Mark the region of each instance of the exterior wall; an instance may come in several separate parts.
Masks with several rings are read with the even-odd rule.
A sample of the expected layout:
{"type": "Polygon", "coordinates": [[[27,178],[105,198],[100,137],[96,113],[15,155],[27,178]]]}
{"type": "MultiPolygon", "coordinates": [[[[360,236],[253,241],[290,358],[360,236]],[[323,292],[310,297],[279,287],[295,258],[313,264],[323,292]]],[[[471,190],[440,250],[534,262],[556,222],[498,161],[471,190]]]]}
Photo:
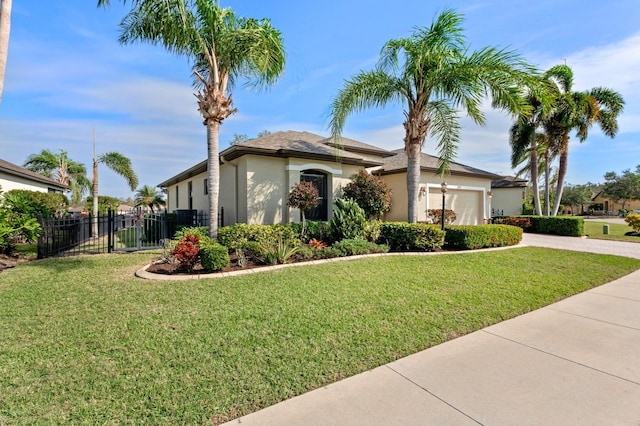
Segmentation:
{"type": "MultiPolygon", "coordinates": [[[[622,209],[622,201],[615,202],[608,198],[604,197],[601,195],[596,196],[590,204],[603,204],[603,210],[610,212],[613,214],[617,214],[619,209],[622,209]]],[[[640,210],[640,200],[627,200],[625,203],[624,208],[628,210],[640,210]]]]}
{"type": "MultiPolygon", "coordinates": [[[[491,189],[491,180],[488,179],[451,175],[446,177],[447,186],[447,192],[445,196],[445,208],[455,210],[457,217],[455,224],[463,224],[467,225],[480,224],[491,217],[491,201],[488,197],[488,193],[491,189]]],[[[431,173],[421,172],[420,190],[418,201],[418,221],[427,221],[427,209],[442,209],[441,178],[431,173]]],[[[385,220],[392,221],[404,221],[408,220],[407,207],[408,201],[406,185],[406,172],[389,175],[383,175],[382,177],[392,190],[392,204],[391,209],[385,216],[385,220]]]]}
{"type": "Polygon", "coordinates": [[[16,189],[43,192],[51,192],[62,193],[59,189],[40,182],[34,181],[24,178],[6,173],[0,172],[0,184],[2,192],[6,193],[7,192],[16,189]]]}
{"type": "Polygon", "coordinates": [[[512,188],[492,188],[492,194],[491,205],[493,209],[493,215],[518,215],[522,214],[522,208],[523,192],[526,188],[518,187],[512,188]]]}

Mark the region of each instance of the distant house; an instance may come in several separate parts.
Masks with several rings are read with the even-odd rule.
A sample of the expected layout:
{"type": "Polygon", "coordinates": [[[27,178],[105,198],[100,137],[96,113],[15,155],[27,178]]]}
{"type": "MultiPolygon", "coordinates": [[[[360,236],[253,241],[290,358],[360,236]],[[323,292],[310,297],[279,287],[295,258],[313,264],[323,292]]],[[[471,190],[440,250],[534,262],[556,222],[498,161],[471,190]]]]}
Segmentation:
{"type": "Polygon", "coordinates": [[[616,201],[608,197],[601,191],[592,198],[591,207],[589,208],[596,212],[602,212],[602,214],[614,215],[618,214],[619,209],[634,210],[640,210],[640,200],[618,200],[616,201]]]}
{"type": "Polygon", "coordinates": [[[56,193],[62,193],[70,188],[66,185],[62,184],[56,181],[4,160],[0,159],[0,185],[3,192],[7,192],[14,189],[19,189],[43,192],[56,193]]]}
{"type": "Polygon", "coordinates": [[[528,181],[525,179],[521,179],[511,176],[506,176],[499,179],[493,180],[491,184],[491,192],[492,198],[491,202],[492,208],[492,216],[501,215],[520,215],[523,213],[522,206],[522,202],[525,197],[525,191],[528,181]]]}
{"type": "MultiPolygon", "coordinates": [[[[390,151],[344,137],[338,146],[328,138],[308,132],[287,131],[274,133],[231,146],[220,153],[220,187],[219,204],[224,210],[224,226],[238,222],[264,224],[299,222],[300,211],[286,206],[287,196],[291,188],[300,181],[310,181],[317,187],[321,198],[320,205],[305,216],[313,220],[331,220],[333,201],[341,195],[341,190],[359,170],[365,169],[384,179],[392,190],[392,210],[385,215],[385,220],[407,221],[406,156],[402,150],[390,151]]],[[[492,181],[501,177],[492,173],[453,162],[450,173],[447,178],[446,208],[455,210],[460,224],[478,224],[487,220],[491,213],[490,194],[492,181]]],[[[203,212],[208,212],[207,175],[207,161],[205,160],[157,185],[167,191],[167,211],[189,210],[203,212]]],[[[418,220],[425,221],[427,209],[438,209],[442,207],[441,178],[436,176],[437,158],[423,153],[421,170],[418,220]]]]}

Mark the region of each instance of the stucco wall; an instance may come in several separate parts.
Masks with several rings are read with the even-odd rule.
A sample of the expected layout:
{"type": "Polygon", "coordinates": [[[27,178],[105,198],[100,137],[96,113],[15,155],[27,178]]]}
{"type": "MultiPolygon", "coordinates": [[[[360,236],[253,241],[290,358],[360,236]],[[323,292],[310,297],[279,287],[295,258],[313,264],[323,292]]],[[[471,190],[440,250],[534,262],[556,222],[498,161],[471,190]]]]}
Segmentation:
{"type": "Polygon", "coordinates": [[[494,188],[492,191],[491,205],[494,210],[494,215],[502,214],[503,215],[518,215],[522,214],[522,201],[524,188],[494,188]]]}
{"type": "Polygon", "coordinates": [[[41,192],[49,192],[49,188],[51,188],[53,192],[62,192],[59,190],[48,186],[47,184],[34,181],[28,179],[13,175],[0,172],[0,182],[1,190],[5,193],[11,190],[17,189],[24,190],[36,191],[41,192]]]}

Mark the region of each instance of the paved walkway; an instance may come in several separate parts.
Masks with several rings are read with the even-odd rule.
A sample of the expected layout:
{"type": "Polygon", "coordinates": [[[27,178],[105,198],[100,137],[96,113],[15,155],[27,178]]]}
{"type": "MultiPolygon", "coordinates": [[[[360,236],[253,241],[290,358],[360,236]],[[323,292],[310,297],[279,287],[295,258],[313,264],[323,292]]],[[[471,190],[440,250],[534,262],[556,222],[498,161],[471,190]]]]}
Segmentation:
{"type": "MultiPolygon", "coordinates": [[[[640,425],[640,270],[618,280],[535,311],[453,340],[372,370],[288,400],[228,423],[246,425],[530,425],[640,425]]],[[[640,257],[640,244],[525,234],[523,244],[640,257]]]]}

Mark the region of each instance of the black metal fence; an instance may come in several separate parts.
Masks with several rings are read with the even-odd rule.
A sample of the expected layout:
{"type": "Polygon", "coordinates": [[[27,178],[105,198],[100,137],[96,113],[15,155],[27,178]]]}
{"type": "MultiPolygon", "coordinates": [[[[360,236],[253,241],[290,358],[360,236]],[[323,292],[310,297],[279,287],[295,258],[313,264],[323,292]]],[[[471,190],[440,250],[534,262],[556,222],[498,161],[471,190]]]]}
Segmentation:
{"type": "MultiPolygon", "coordinates": [[[[106,214],[95,217],[91,215],[87,216],[73,215],[61,218],[37,218],[43,230],[38,240],[38,258],[96,253],[110,253],[116,251],[133,251],[159,248],[163,246],[163,239],[172,238],[177,229],[187,226],[209,226],[209,215],[195,210],[180,210],[173,213],[145,213],[140,210],[118,213],[110,210],[106,214]]],[[[224,212],[222,208],[218,218],[218,225],[222,226],[224,222],[224,212]]]]}

